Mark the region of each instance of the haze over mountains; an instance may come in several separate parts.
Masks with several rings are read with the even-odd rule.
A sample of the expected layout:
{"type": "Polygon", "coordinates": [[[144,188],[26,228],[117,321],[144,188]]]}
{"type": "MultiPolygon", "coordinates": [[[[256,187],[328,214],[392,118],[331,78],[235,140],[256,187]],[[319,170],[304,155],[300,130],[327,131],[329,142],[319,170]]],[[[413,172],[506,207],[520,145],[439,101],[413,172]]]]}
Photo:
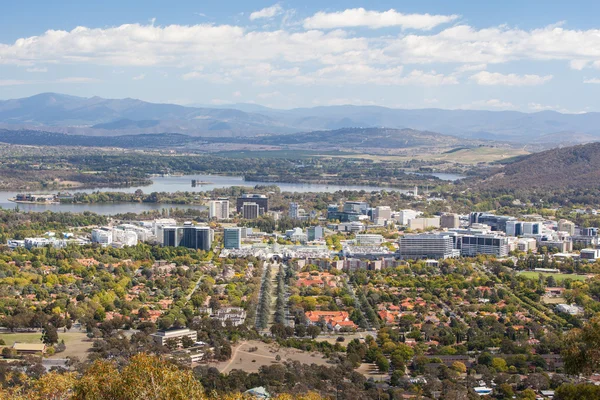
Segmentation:
{"type": "Polygon", "coordinates": [[[435,132],[461,138],[555,145],[592,142],[600,139],[600,113],[574,114],[563,114],[552,111],[544,111],[531,114],[513,111],[492,111],[425,109],[396,109],[374,106],[330,106],[284,110],[274,109],[252,104],[242,104],[217,107],[188,107],[171,104],[156,104],[134,99],[104,99],[99,97],[85,98],[52,93],[42,93],[28,98],[0,101],[0,127],[11,130],[24,128],[34,130],[84,135],[111,136],[162,133],[174,133],[205,137],[240,137],[290,134],[300,132],[335,130],[352,127],[380,127],[435,132]]]}

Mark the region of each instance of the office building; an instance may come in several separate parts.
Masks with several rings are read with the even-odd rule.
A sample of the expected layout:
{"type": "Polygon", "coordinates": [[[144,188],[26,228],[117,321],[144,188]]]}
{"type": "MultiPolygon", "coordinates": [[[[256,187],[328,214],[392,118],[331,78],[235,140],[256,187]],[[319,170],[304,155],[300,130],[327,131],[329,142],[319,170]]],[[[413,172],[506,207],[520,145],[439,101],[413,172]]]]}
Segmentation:
{"type": "Polygon", "coordinates": [[[462,256],[471,257],[481,254],[488,255],[493,255],[497,257],[506,257],[509,252],[509,245],[507,237],[500,236],[493,234],[489,234],[487,235],[466,235],[459,237],[456,246],[460,251],[462,256]]]}
{"type": "Polygon", "coordinates": [[[307,228],[307,240],[310,241],[320,240],[323,239],[324,235],[324,228],[320,226],[313,226],[315,227],[311,227],[307,228]]]}
{"type": "Polygon", "coordinates": [[[229,200],[225,199],[220,199],[218,200],[214,200],[209,202],[209,218],[212,219],[222,220],[229,219],[229,200]]]}
{"type": "Polygon", "coordinates": [[[163,230],[165,227],[169,227],[176,226],[178,222],[174,219],[168,218],[161,218],[163,219],[158,219],[153,222],[154,235],[158,240],[161,244],[163,244],[164,234],[163,230]]]}
{"type": "Polygon", "coordinates": [[[289,205],[289,212],[288,214],[289,218],[294,219],[299,219],[300,216],[299,211],[299,204],[294,202],[291,202],[289,205]]]}
{"type": "Polygon", "coordinates": [[[416,218],[408,220],[408,225],[410,229],[417,230],[424,230],[432,228],[440,228],[440,217],[433,217],[431,218],[416,218]]]}
{"type": "Polygon", "coordinates": [[[258,205],[259,215],[265,214],[269,211],[268,202],[268,197],[264,195],[256,194],[245,194],[237,198],[236,208],[238,213],[242,213],[243,209],[245,203],[253,203],[258,205]]]}
{"type": "Polygon", "coordinates": [[[403,210],[402,210],[398,213],[397,214],[395,218],[398,222],[399,224],[404,225],[408,225],[409,221],[409,220],[417,218],[418,216],[422,214],[423,213],[418,211],[407,209],[403,210]]]}
{"type": "Polygon", "coordinates": [[[180,246],[193,249],[207,251],[211,249],[212,243],[212,238],[213,234],[211,229],[206,226],[195,226],[190,223],[186,223],[183,227],[165,227],[163,230],[163,246],[178,247],[180,246]]]}
{"type": "Polygon", "coordinates": [[[572,222],[565,219],[562,219],[558,221],[558,225],[557,230],[560,232],[567,232],[570,236],[574,236],[575,234],[575,224],[572,222]]]}
{"type": "Polygon", "coordinates": [[[516,237],[528,235],[538,235],[542,234],[543,223],[539,222],[534,222],[512,221],[506,221],[506,234],[509,236],[514,236],[516,237]]]}
{"type": "Polygon", "coordinates": [[[363,215],[366,215],[369,207],[369,204],[366,202],[352,201],[348,201],[344,203],[343,208],[343,212],[348,213],[355,213],[363,215]]]}
{"type": "Polygon", "coordinates": [[[360,246],[377,246],[381,245],[384,241],[384,239],[382,235],[376,234],[357,234],[356,237],[356,244],[360,246]]]}
{"type": "Polygon", "coordinates": [[[103,228],[99,228],[97,229],[93,229],[92,232],[92,243],[97,243],[103,245],[108,245],[112,243],[113,239],[113,233],[111,229],[103,228]]]}
{"type": "Polygon", "coordinates": [[[180,348],[183,347],[182,341],[184,337],[188,338],[193,342],[197,342],[197,332],[186,328],[187,329],[181,329],[165,331],[159,331],[150,335],[156,343],[163,346],[166,346],[172,342],[175,346],[180,348]]]}
{"type": "Polygon", "coordinates": [[[224,243],[224,249],[240,249],[241,247],[242,228],[235,227],[233,228],[225,228],[223,233],[224,243]]]}
{"type": "Polygon", "coordinates": [[[598,236],[598,228],[593,227],[591,228],[582,228],[581,231],[581,236],[595,237],[598,236]]]}
{"type": "Polygon", "coordinates": [[[460,226],[460,220],[458,214],[448,213],[444,214],[440,217],[440,227],[443,228],[452,229],[459,228],[460,226]]]}
{"type": "Polygon", "coordinates": [[[582,249],[580,252],[580,257],[582,260],[595,261],[595,260],[600,259],[600,249],[582,249]]]}
{"type": "Polygon", "coordinates": [[[247,202],[243,204],[242,209],[242,217],[245,219],[255,219],[259,217],[260,213],[260,209],[259,205],[253,202],[247,202]]]}
{"type": "Polygon", "coordinates": [[[373,221],[382,220],[390,220],[392,215],[391,208],[388,206],[379,206],[373,209],[372,219],[373,221]]]}
{"type": "Polygon", "coordinates": [[[504,216],[498,216],[490,213],[478,212],[472,212],[470,215],[470,223],[471,225],[476,223],[489,225],[492,231],[499,231],[506,232],[507,222],[512,221],[516,221],[516,217],[504,216]]]}
{"type": "Polygon", "coordinates": [[[454,250],[453,245],[453,240],[450,235],[442,234],[421,234],[417,235],[408,235],[399,239],[399,252],[400,258],[404,260],[413,259],[443,259],[455,257],[459,255],[458,251],[454,250]]]}

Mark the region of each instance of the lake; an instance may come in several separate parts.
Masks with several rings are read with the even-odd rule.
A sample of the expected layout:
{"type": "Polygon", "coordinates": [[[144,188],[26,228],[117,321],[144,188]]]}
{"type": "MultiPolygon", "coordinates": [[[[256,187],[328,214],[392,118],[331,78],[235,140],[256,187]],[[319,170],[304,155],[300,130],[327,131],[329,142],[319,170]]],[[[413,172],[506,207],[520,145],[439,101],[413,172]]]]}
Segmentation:
{"type": "MultiPolygon", "coordinates": [[[[124,188],[115,188],[107,187],[88,189],[72,190],[72,192],[84,192],[111,191],[132,193],[139,189],[145,193],[160,192],[204,192],[219,188],[225,188],[236,186],[277,185],[282,191],[303,193],[310,192],[333,192],[341,190],[369,191],[377,191],[382,190],[407,192],[396,188],[358,185],[338,185],[290,183],[256,182],[246,182],[242,176],[194,175],[186,175],[182,176],[151,177],[153,184],[146,186],[135,186],[124,188]],[[194,179],[208,184],[198,185],[193,188],[190,182],[194,179]]],[[[196,205],[188,205],[145,203],[61,204],[26,204],[20,203],[19,210],[41,212],[48,210],[60,212],[80,212],[89,211],[100,214],[107,215],[131,212],[138,213],[146,211],[174,208],[186,209],[190,208],[194,209],[205,210],[206,206],[196,205]]],[[[8,209],[14,208],[18,205],[7,199],[15,197],[18,192],[0,192],[0,207],[8,209]]],[[[448,174],[438,174],[441,180],[443,175],[447,175],[448,180],[460,179],[460,175],[448,174]]],[[[54,193],[52,192],[34,191],[37,193],[54,193]]]]}

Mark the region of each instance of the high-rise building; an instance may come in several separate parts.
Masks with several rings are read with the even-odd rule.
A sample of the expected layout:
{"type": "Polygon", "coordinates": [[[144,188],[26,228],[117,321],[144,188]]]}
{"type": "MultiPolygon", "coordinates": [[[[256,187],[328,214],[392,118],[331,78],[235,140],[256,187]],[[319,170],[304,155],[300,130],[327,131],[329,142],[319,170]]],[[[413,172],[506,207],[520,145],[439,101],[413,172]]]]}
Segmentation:
{"type": "Polygon", "coordinates": [[[220,199],[218,200],[214,200],[209,202],[209,219],[215,219],[220,220],[229,219],[229,200],[225,199],[220,199]]]}
{"type": "Polygon", "coordinates": [[[207,226],[195,226],[190,223],[186,223],[183,227],[167,227],[163,228],[163,246],[179,247],[180,246],[193,249],[207,251],[211,249],[212,243],[212,230],[207,226]]]}
{"type": "Polygon", "coordinates": [[[453,240],[450,235],[432,234],[421,234],[417,235],[407,235],[399,239],[399,250],[400,258],[404,260],[413,259],[444,259],[458,256],[459,252],[453,249],[453,240]]]}
{"type": "Polygon", "coordinates": [[[223,233],[224,243],[224,249],[237,249],[241,248],[241,244],[242,228],[236,227],[230,228],[225,228],[223,233]]]}
{"type": "Polygon", "coordinates": [[[542,230],[543,224],[540,222],[534,222],[512,221],[507,221],[505,231],[508,236],[513,236],[534,235],[538,235],[542,234],[542,230]]]}
{"type": "Polygon", "coordinates": [[[307,240],[310,241],[321,240],[324,236],[324,231],[323,227],[319,226],[315,226],[307,228],[307,240]]]}
{"type": "Polygon", "coordinates": [[[424,230],[432,228],[440,228],[440,217],[432,217],[430,218],[416,218],[408,220],[408,225],[410,229],[417,230],[424,230]]]}
{"type": "Polygon", "coordinates": [[[391,208],[388,206],[378,206],[373,210],[372,221],[376,221],[380,219],[388,220],[391,219],[391,208]]]}
{"type": "Polygon", "coordinates": [[[247,202],[243,204],[242,211],[242,215],[244,219],[257,219],[260,214],[260,209],[259,205],[253,202],[247,202]]]}
{"type": "Polygon", "coordinates": [[[295,202],[291,202],[289,205],[289,212],[288,214],[291,219],[299,219],[299,204],[295,202]]]}
{"type": "Polygon", "coordinates": [[[180,243],[182,230],[175,226],[162,227],[163,237],[163,246],[168,247],[178,247],[180,243]]]}
{"type": "Polygon", "coordinates": [[[443,228],[452,229],[461,227],[460,226],[460,220],[458,215],[456,214],[451,213],[442,214],[442,215],[440,219],[440,227],[443,228]]]}
{"type": "Polygon", "coordinates": [[[245,194],[237,198],[236,208],[238,213],[242,213],[243,209],[244,203],[254,203],[258,205],[259,209],[259,215],[266,214],[269,210],[268,201],[268,197],[264,195],[256,194],[245,194]]]}
{"type": "Polygon", "coordinates": [[[491,255],[498,257],[507,257],[509,250],[508,237],[500,236],[493,234],[487,235],[465,235],[458,238],[457,247],[460,249],[461,255],[469,257],[470,256],[475,256],[480,254],[491,255]]]}

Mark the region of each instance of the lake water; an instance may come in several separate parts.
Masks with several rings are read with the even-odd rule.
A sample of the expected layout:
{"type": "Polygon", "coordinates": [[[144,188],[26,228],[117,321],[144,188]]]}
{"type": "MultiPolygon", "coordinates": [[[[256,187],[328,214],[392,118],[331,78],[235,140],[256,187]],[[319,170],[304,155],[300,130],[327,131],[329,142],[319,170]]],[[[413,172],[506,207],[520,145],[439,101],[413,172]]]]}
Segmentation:
{"type": "MultiPolygon", "coordinates": [[[[386,187],[355,185],[334,185],[293,183],[247,182],[240,176],[191,175],[177,176],[152,177],[153,184],[146,186],[136,186],[125,188],[114,188],[108,187],[89,189],[74,190],[70,192],[82,192],[111,191],[132,193],[139,189],[145,193],[160,192],[204,192],[219,188],[225,188],[236,186],[277,185],[282,191],[303,193],[310,192],[333,192],[341,190],[369,191],[378,191],[384,189],[390,191],[407,191],[401,189],[386,187]],[[193,188],[190,182],[194,179],[200,182],[207,182],[207,184],[199,185],[193,188]]],[[[100,214],[107,215],[131,212],[139,213],[145,211],[157,210],[173,208],[206,210],[206,206],[196,205],[189,205],[141,203],[79,204],[21,204],[17,204],[20,210],[42,212],[47,210],[65,212],[82,212],[89,211],[100,214]]],[[[18,192],[0,192],[0,207],[14,209],[17,205],[7,199],[15,197],[18,192]]],[[[449,180],[460,179],[460,175],[448,174],[438,174],[439,178],[449,180]]],[[[40,191],[34,193],[45,193],[40,191]]]]}

